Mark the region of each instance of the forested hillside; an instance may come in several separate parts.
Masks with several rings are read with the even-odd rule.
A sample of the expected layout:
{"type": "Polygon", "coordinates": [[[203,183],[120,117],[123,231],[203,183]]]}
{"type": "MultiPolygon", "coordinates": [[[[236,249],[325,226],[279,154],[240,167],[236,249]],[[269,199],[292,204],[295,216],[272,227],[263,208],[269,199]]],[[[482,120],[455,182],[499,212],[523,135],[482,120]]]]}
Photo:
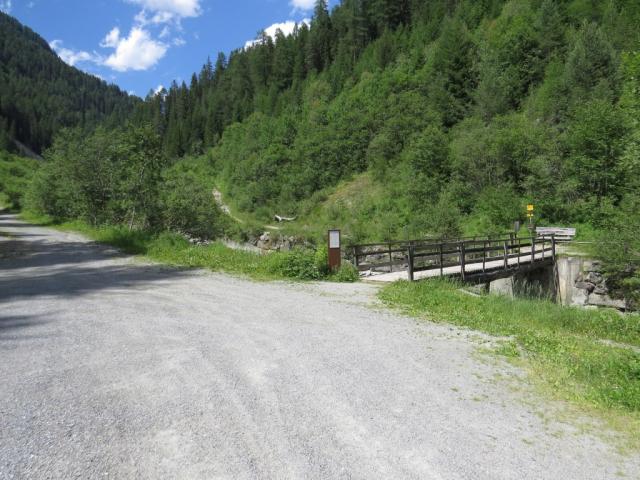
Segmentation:
{"type": "Polygon", "coordinates": [[[640,4],[632,0],[533,0],[433,1],[345,0],[331,12],[319,0],[310,28],[303,25],[290,36],[263,37],[254,47],[233,52],[227,60],[221,53],[214,66],[209,61],[189,85],[173,85],[167,93],[149,97],[137,114],[137,121],[149,121],[162,134],[165,150],[170,157],[212,151],[213,171],[239,208],[268,216],[276,210],[293,214],[312,209],[340,182],[369,171],[366,182],[385,185],[377,199],[338,206],[335,217],[348,210],[342,219],[383,219],[380,235],[394,234],[408,225],[417,232],[456,232],[471,221],[479,229],[501,229],[520,216],[522,203],[533,200],[548,221],[602,223],[602,210],[619,204],[627,192],[633,192],[638,159],[635,153],[637,133],[636,116],[640,4]]]}
{"type": "Polygon", "coordinates": [[[318,0],[310,26],[302,25],[291,35],[262,36],[255,45],[208,62],[189,84],[173,84],[169,90],[151,95],[137,107],[130,121],[140,129],[99,130],[89,138],[70,132],[58,138],[31,191],[32,204],[51,214],[80,217],[93,222],[122,222],[152,229],[173,224],[167,220],[168,202],[177,202],[172,216],[184,232],[199,225],[196,205],[208,208],[207,193],[216,184],[238,211],[266,221],[276,213],[299,216],[296,228],[339,226],[352,241],[405,236],[432,236],[503,231],[523,217],[525,204],[535,202],[539,222],[559,222],[607,232],[607,239],[620,241],[625,256],[640,256],[636,235],[640,225],[637,209],[640,160],[640,29],[640,3],[634,0],[429,0],[344,0],[330,12],[325,1],[318,0]],[[190,183],[198,200],[189,209],[190,183]],[[134,138],[146,134],[150,151],[134,138]],[[149,167],[162,171],[162,175],[150,174],[149,167]]]}
{"type": "Polygon", "coordinates": [[[8,15],[0,12],[0,150],[14,148],[12,140],[17,140],[39,153],[51,144],[53,136],[64,127],[94,128],[104,120],[113,126],[121,124],[129,117],[137,100],[114,86],[65,64],[50,48],[44,39],[8,15]]]}

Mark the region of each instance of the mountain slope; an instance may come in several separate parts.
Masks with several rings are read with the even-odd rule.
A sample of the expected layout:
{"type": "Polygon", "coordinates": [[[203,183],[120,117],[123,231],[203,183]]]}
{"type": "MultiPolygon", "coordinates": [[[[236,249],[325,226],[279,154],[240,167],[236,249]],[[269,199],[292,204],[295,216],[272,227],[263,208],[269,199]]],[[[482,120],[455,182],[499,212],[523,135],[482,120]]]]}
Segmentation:
{"type": "Polygon", "coordinates": [[[63,127],[92,127],[105,120],[109,120],[113,125],[124,122],[138,101],[116,87],[66,64],[55,54],[44,39],[12,17],[0,12],[0,149],[12,146],[12,140],[18,140],[38,153],[51,144],[53,136],[63,127]]]}

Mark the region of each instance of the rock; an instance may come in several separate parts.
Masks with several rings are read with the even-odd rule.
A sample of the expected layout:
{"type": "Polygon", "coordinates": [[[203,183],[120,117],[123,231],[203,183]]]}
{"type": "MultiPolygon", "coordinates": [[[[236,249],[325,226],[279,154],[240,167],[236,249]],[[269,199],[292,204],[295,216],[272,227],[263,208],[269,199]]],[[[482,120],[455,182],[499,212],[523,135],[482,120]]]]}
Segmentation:
{"type": "Polygon", "coordinates": [[[585,280],[588,282],[592,283],[595,285],[602,283],[603,279],[603,278],[602,274],[592,271],[590,271],[587,275],[585,280]]]}
{"type": "Polygon", "coordinates": [[[592,305],[602,307],[606,307],[613,308],[621,310],[626,310],[627,308],[626,301],[624,300],[613,299],[607,295],[598,294],[594,293],[588,297],[588,305],[592,305]]]}
{"type": "Polygon", "coordinates": [[[571,296],[571,306],[583,306],[587,304],[589,298],[589,294],[586,290],[577,288],[573,288],[571,296]]]}
{"type": "Polygon", "coordinates": [[[593,292],[596,287],[593,283],[581,281],[575,283],[575,288],[588,291],[589,293],[593,292]]]}
{"type": "Polygon", "coordinates": [[[607,287],[605,286],[607,285],[599,285],[594,288],[593,293],[599,295],[605,295],[609,292],[607,287]]]}

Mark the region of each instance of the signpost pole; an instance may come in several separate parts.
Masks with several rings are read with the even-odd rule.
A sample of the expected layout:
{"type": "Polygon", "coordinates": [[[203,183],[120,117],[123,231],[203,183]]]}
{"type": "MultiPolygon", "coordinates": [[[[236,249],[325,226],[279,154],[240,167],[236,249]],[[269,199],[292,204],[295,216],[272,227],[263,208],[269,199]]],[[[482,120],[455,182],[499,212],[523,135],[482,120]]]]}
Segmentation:
{"type": "Polygon", "coordinates": [[[330,271],[334,272],[340,269],[341,265],[341,234],[340,230],[330,230],[328,233],[328,262],[330,271]]]}

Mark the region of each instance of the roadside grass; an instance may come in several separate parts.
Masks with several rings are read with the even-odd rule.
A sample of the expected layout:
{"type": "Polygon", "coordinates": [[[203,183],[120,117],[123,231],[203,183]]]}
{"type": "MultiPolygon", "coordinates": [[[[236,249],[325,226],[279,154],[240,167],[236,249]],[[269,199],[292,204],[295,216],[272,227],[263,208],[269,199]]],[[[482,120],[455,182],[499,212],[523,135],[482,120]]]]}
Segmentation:
{"type": "Polygon", "coordinates": [[[118,225],[92,226],[80,221],[58,222],[50,217],[26,212],[20,215],[25,221],[44,226],[50,226],[63,231],[77,232],[100,243],[111,245],[128,254],[141,255],[151,260],[174,266],[193,268],[201,268],[243,276],[258,280],[327,280],[339,282],[352,282],[358,280],[358,275],[353,267],[346,266],[334,274],[328,273],[326,265],[326,250],[294,250],[290,252],[263,255],[246,251],[232,249],[217,241],[207,245],[194,245],[178,234],[169,232],[153,233],[137,230],[129,230],[127,226],[118,225]]]}
{"type": "Polygon", "coordinates": [[[588,412],[596,414],[613,428],[623,433],[629,446],[635,450],[640,449],[640,315],[622,315],[610,310],[586,310],[562,307],[551,302],[540,300],[512,299],[496,296],[471,296],[461,290],[459,284],[445,279],[421,282],[397,282],[382,289],[379,296],[386,305],[399,309],[407,314],[432,321],[449,323],[510,339],[502,342],[494,352],[518,362],[526,368],[537,385],[556,398],[566,400],[588,412]]]}

